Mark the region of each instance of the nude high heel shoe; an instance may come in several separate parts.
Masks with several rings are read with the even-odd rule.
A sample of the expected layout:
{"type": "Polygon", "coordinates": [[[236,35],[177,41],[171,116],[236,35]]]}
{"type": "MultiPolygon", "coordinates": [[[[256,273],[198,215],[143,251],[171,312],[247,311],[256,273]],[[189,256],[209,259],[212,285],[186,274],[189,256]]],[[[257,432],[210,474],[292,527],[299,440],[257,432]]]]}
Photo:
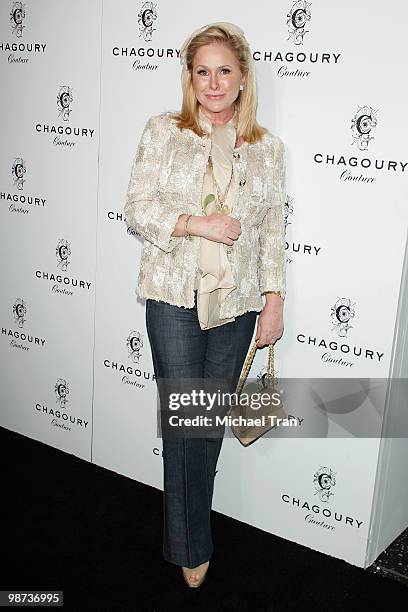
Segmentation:
{"type": "Polygon", "coordinates": [[[204,580],[209,566],[209,561],[206,562],[196,567],[192,568],[182,567],[183,576],[188,586],[195,588],[200,586],[204,580]]]}

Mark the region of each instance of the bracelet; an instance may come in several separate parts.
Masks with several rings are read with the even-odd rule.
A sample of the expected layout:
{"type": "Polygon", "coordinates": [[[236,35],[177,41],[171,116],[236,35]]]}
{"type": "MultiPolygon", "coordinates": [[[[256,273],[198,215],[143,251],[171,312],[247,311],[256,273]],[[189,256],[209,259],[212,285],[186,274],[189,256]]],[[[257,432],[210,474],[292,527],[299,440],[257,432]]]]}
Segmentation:
{"type": "Polygon", "coordinates": [[[186,217],[184,225],[184,238],[191,240],[191,236],[188,232],[187,229],[187,225],[189,220],[192,215],[193,214],[187,214],[186,217]]]}
{"type": "Polygon", "coordinates": [[[282,292],[278,290],[270,290],[272,291],[268,291],[264,292],[265,297],[267,293],[272,293],[277,295],[283,299],[282,292]]]}

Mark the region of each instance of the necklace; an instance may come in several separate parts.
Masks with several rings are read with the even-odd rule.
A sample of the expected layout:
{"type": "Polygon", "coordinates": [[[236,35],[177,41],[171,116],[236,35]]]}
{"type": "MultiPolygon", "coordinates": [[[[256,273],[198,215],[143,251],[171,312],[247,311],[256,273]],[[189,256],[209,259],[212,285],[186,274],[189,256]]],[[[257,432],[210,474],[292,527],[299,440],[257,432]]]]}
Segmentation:
{"type": "Polygon", "coordinates": [[[223,214],[227,214],[229,212],[229,208],[225,204],[226,199],[231,185],[233,174],[233,167],[232,165],[230,178],[227,186],[223,194],[220,193],[219,186],[216,180],[211,155],[209,157],[209,165],[211,170],[212,176],[216,191],[216,207],[218,211],[223,214]]]}

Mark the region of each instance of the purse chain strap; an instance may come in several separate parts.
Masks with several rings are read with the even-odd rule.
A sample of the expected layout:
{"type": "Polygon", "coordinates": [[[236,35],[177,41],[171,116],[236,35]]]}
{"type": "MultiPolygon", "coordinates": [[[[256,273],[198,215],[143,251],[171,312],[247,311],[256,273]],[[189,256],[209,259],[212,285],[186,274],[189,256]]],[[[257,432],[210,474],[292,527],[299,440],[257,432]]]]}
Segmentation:
{"type": "MultiPolygon", "coordinates": [[[[242,373],[239,380],[236,391],[238,397],[241,392],[246,380],[252,364],[257,348],[257,342],[255,341],[252,346],[248,354],[245,362],[243,368],[242,373]]],[[[268,378],[272,381],[272,386],[276,385],[275,384],[274,357],[274,344],[269,344],[268,358],[267,371],[268,378]]]]}

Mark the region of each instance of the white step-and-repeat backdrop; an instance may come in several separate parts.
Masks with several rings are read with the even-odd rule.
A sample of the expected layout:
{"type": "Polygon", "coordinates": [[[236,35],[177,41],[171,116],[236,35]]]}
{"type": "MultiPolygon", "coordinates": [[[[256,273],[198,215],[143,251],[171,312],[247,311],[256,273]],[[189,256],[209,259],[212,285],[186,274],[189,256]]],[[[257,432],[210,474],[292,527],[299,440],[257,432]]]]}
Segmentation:
{"type": "MultiPolygon", "coordinates": [[[[162,488],[161,441],[156,432],[156,388],[145,324],[145,304],[134,295],[143,239],[129,232],[122,212],[131,165],[143,127],[151,115],[181,107],[179,48],[188,34],[197,27],[215,21],[231,21],[243,28],[253,50],[259,89],[258,115],[260,122],[283,139],[286,147],[287,292],[284,335],[275,348],[279,377],[375,378],[388,377],[408,221],[405,107],[407,103],[405,28],[408,8],[402,0],[374,6],[367,0],[359,2],[260,0],[255,8],[246,2],[209,0],[193,13],[190,3],[80,0],[69,2],[42,0],[1,3],[0,60],[2,95],[0,170],[1,328],[1,425],[152,486],[162,488]]],[[[299,421],[298,432],[276,440],[265,439],[244,450],[234,438],[225,438],[218,467],[213,508],[264,530],[365,567],[380,439],[344,436],[307,438],[308,418],[323,435],[331,427],[322,411],[305,411],[300,400],[290,411],[299,421]]],[[[257,351],[254,369],[261,373],[266,361],[266,351],[257,351]]]]}

